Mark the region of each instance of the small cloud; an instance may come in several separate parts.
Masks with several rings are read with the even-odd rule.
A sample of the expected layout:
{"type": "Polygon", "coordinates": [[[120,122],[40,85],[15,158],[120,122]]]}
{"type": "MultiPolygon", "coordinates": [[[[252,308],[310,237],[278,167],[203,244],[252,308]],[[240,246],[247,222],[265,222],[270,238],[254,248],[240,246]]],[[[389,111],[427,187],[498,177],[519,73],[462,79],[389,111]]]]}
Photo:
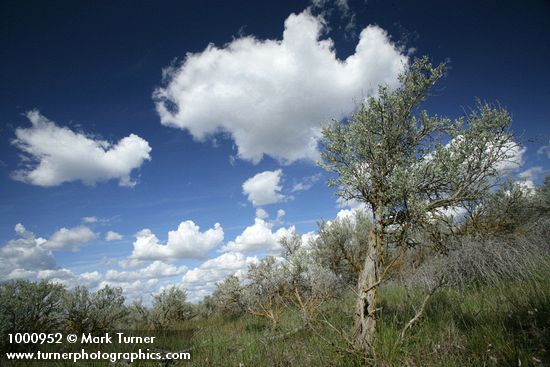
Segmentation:
{"type": "Polygon", "coordinates": [[[549,160],[550,158],[550,141],[549,144],[541,147],[537,150],[537,154],[541,155],[545,155],[549,160]]]}
{"type": "Polygon", "coordinates": [[[82,220],[85,223],[91,224],[92,223],[96,223],[98,221],[97,217],[93,216],[86,216],[88,217],[83,217],[82,220]]]}
{"type": "Polygon", "coordinates": [[[301,180],[301,181],[297,183],[292,187],[291,192],[304,191],[311,189],[315,183],[321,179],[322,175],[323,174],[319,173],[311,176],[305,177],[301,180]]]}
{"type": "Polygon", "coordinates": [[[270,253],[275,253],[279,252],[281,247],[279,242],[283,237],[287,237],[295,231],[295,227],[285,228],[280,228],[276,231],[273,231],[274,224],[259,218],[255,218],[254,224],[245,228],[243,232],[234,239],[221,248],[219,252],[235,252],[250,253],[260,251],[264,251],[270,253]]]}
{"type": "Polygon", "coordinates": [[[265,210],[261,208],[257,208],[256,211],[256,217],[262,219],[266,219],[270,216],[269,215],[265,210]]]}
{"type": "Polygon", "coordinates": [[[114,241],[118,241],[123,239],[123,236],[120,234],[116,232],[112,231],[108,231],[105,236],[105,240],[109,242],[114,241]]]}
{"type": "Polygon", "coordinates": [[[93,232],[86,226],[81,225],[70,229],[66,228],[62,228],[55,232],[50,238],[50,239],[42,245],[46,248],[59,251],[60,250],[65,250],[71,247],[75,250],[80,246],[85,244],[97,238],[97,235],[93,232]]]}
{"type": "Polygon", "coordinates": [[[271,204],[283,201],[286,197],[281,193],[282,187],[280,183],[282,176],[282,170],[279,169],[274,171],[266,171],[259,173],[245,181],[242,186],[243,190],[243,194],[247,196],[248,200],[255,206],[259,206],[271,204]]]}
{"type": "Polygon", "coordinates": [[[106,263],[110,263],[114,262],[120,267],[123,269],[137,268],[145,263],[145,260],[140,260],[133,258],[129,258],[125,259],[118,260],[112,259],[107,259],[106,263]]]}

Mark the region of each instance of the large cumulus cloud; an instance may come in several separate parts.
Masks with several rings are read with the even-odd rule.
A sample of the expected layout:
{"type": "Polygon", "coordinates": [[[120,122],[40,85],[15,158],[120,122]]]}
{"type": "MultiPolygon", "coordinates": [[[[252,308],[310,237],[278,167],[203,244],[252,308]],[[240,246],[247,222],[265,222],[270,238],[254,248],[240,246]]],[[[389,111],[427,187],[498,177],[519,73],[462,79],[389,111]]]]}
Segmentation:
{"type": "Polygon", "coordinates": [[[282,40],[260,40],[251,36],[238,38],[221,48],[210,44],[202,53],[188,54],[182,65],[165,69],[165,85],[154,92],[154,99],[162,125],[188,130],[196,140],[203,140],[215,133],[228,132],[237,145],[239,158],[258,163],[265,154],[285,163],[301,159],[318,159],[317,141],[321,134],[321,124],[332,118],[341,118],[351,113],[356,107],[357,99],[375,93],[377,85],[383,83],[397,85],[397,76],[406,66],[407,59],[390,39],[384,30],[376,26],[369,26],[362,31],[354,53],[344,60],[337,59],[332,39],[320,39],[325,27],[323,19],[313,15],[307,10],[299,14],[291,14],[286,20],[282,40]]]}

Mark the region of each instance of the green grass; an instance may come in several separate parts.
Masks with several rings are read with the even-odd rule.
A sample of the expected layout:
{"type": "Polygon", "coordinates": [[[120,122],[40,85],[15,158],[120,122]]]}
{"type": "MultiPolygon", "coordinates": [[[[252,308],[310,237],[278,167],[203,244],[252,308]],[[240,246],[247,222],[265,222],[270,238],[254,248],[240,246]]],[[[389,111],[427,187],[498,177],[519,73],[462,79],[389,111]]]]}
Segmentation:
{"type": "MultiPolygon", "coordinates": [[[[336,330],[351,331],[354,300],[352,294],[323,306],[323,314],[334,328],[323,322],[316,323],[316,333],[302,326],[300,314],[295,310],[287,310],[282,314],[279,326],[275,328],[267,321],[248,315],[227,320],[219,316],[194,320],[173,327],[180,330],[180,334],[167,334],[155,344],[155,348],[166,350],[183,350],[191,347],[191,361],[176,363],[175,366],[273,366],[289,367],[296,366],[516,366],[550,366],[550,270],[544,269],[534,278],[528,281],[502,282],[495,286],[477,286],[464,290],[442,289],[432,297],[420,322],[410,330],[402,344],[395,343],[404,324],[414,315],[414,308],[421,303],[423,296],[420,291],[408,296],[404,288],[388,285],[380,289],[380,312],[377,339],[374,349],[374,358],[367,362],[361,358],[342,351],[348,346],[336,330]]],[[[67,362],[4,364],[7,366],[73,366],[67,362]]],[[[97,366],[110,364],[96,362],[78,365],[97,366]]],[[[152,363],[136,363],[135,366],[159,366],[152,363]]],[[[115,346],[106,346],[104,351],[117,351],[115,346]]]]}
{"type": "Polygon", "coordinates": [[[420,324],[413,328],[400,348],[392,347],[392,343],[405,321],[413,316],[412,304],[420,302],[420,295],[406,301],[404,289],[390,289],[383,298],[383,316],[380,324],[378,343],[376,347],[378,360],[376,365],[482,366],[518,366],[521,360],[521,366],[549,365],[550,328],[550,277],[541,275],[536,279],[524,282],[503,282],[494,287],[479,286],[460,292],[455,290],[447,289],[435,294],[428,305],[425,315],[420,324]]]}
{"type": "MultiPolygon", "coordinates": [[[[550,277],[548,271],[544,271],[535,279],[523,282],[503,282],[496,286],[479,286],[464,290],[443,289],[432,297],[420,322],[411,329],[401,345],[396,344],[398,336],[406,322],[414,316],[414,308],[421,303],[423,296],[420,292],[407,297],[405,289],[393,286],[385,286],[380,293],[381,316],[378,325],[377,341],[374,350],[376,358],[367,363],[355,356],[341,352],[339,348],[345,348],[346,344],[335,330],[329,327],[320,329],[321,336],[306,329],[277,339],[265,340],[271,336],[284,334],[300,326],[300,319],[296,311],[288,311],[284,314],[279,329],[273,330],[268,323],[253,317],[245,316],[234,320],[210,319],[204,322],[195,321],[201,328],[193,338],[192,366],[239,366],[239,362],[246,366],[353,366],[369,364],[376,366],[519,366],[539,366],[550,365],[550,277]]],[[[349,331],[352,324],[353,296],[326,305],[324,312],[329,322],[338,329],[349,331]]]]}

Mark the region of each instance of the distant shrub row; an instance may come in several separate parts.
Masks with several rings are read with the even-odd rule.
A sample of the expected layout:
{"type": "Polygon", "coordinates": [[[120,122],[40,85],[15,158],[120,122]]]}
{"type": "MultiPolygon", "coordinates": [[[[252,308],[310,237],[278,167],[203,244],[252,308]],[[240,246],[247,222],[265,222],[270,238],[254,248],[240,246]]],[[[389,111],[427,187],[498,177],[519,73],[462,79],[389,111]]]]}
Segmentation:
{"type": "MultiPolygon", "coordinates": [[[[176,287],[168,288],[154,296],[150,307],[137,300],[128,306],[120,288],[105,287],[93,292],[81,286],[70,290],[59,284],[18,280],[0,284],[0,314],[1,350],[7,349],[6,334],[21,332],[62,332],[99,334],[122,328],[163,330],[177,327],[180,323],[195,317],[207,318],[212,316],[237,317],[246,313],[269,320],[275,328],[283,310],[290,307],[299,310],[305,324],[311,323],[325,303],[354,289],[364,261],[371,221],[364,212],[358,210],[355,214],[329,222],[320,222],[317,236],[309,243],[302,243],[301,237],[295,234],[281,241],[282,249],[281,257],[268,257],[250,266],[243,280],[233,275],[220,282],[212,295],[206,297],[197,305],[188,303],[186,290],[176,287]]],[[[494,193],[467,215],[454,219],[454,232],[444,236],[445,230],[438,229],[439,238],[431,238],[431,231],[419,228],[404,256],[394,264],[390,281],[408,287],[432,287],[437,281],[445,286],[458,287],[499,282],[504,279],[526,279],[541,267],[550,266],[548,262],[550,230],[550,177],[541,186],[529,191],[517,186],[506,187],[494,193]]],[[[390,232],[387,251],[391,253],[401,247],[392,248],[390,232]]]]}

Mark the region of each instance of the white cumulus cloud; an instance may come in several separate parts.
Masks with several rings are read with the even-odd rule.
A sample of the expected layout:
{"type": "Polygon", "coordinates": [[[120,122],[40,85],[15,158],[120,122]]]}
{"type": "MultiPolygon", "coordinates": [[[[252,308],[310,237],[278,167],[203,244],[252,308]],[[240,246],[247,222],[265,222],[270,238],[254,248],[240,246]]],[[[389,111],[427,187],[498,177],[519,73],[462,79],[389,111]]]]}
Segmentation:
{"type": "Polygon", "coordinates": [[[514,171],[520,168],[524,163],[524,155],[528,149],[512,141],[505,145],[502,149],[502,153],[506,154],[506,158],[505,158],[497,163],[496,168],[501,175],[509,174],[514,171]]]}
{"type": "Polygon", "coordinates": [[[57,231],[52,235],[48,241],[44,243],[44,247],[49,249],[56,250],[65,250],[72,247],[75,250],[80,246],[97,238],[97,235],[89,228],[85,226],[81,225],[70,229],[66,228],[62,228],[57,231]]]}
{"type": "Polygon", "coordinates": [[[242,186],[243,190],[243,194],[247,196],[248,200],[255,206],[259,206],[271,204],[279,202],[285,199],[285,195],[281,194],[282,187],[280,183],[282,176],[282,170],[280,169],[273,171],[266,171],[259,173],[245,181],[242,186]]]}
{"type": "Polygon", "coordinates": [[[239,158],[257,163],[267,154],[285,164],[301,159],[314,160],[319,159],[318,140],[321,135],[321,124],[333,118],[341,118],[350,114],[356,107],[357,99],[375,94],[378,84],[397,85],[397,75],[406,68],[407,58],[391,40],[386,32],[378,26],[369,26],[362,30],[354,53],[343,60],[337,59],[332,39],[320,39],[326,29],[324,20],[306,10],[299,14],[292,14],[285,20],[282,40],[261,40],[251,36],[237,38],[221,48],[211,44],[202,52],[187,55],[182,65],[164,69],[165,85],[156,89],[153,96],[162,125],[188,130],[196,140],[203,140],[217,133],[229,133],[237,146],[239,158]]]}
{"type": "Polygon", "coordinates": [[[0,280],[19,278],[31,275],[30,270],[48,269],[55,266],[55,260],[52,251],[44,246],[47,240],[40,237],[36,238],[34,234],[26,229],[23,225],[19,223],[15,226],[15,230],[19,238],[8,241],[5,245],[0,248],[0,280]]]}
{"type": "Polygon", "coordinates": [[[114,144],[104,140],[99,140],[81,133],[77,133],[66,127],[60,127],[40,114],[36,109],[25,114],[32,124],[31,128],[17,128],[15,132],[16,138],[11,142],[25,154],[25,167],[14,172],[12,177],[17,180],[31,184],[46,187],[59,185],[65,182],[80,181],[89,186],[99,182],[117,178],[121,186],[132,186],[136,184],[130,177],[131,172],[141,166],[146,160],[150,160],[150,154],[151,149],[147,141],[133,133],[114,144]]]}
{"type": "Polygon", "coordinates": [[[58,269],[52,269],[42,270],[37,273],[37,278],[40,279],[55,283],[60,283],[64,285],[69,288],[72,288],[79,285],[84,286],[91,288],[97,285],[101,279],[100,273],[96,271],[76,274],[69,269],[63,268],[58,269]]]}
{"type": "Polygon", "coordinates": [[[114,287],[118,287],[122,288],[124,297],[129,300],[143,300],[146,304],[151,302],[151,296],[157,289],[159,280],[156,278],[152,278],[150,279],[141,279],[130,282],[108,280],[104,280],[99,283],[98,289],[104,288],[105,286],[114,287]]]}
{"type": "Polygon", "coordinates": [[[105,240],[109,242],[112,241],[119,241],[123,239],[123,236],[120,234],[114,231],[109,230],[105,235],[105,240]]]}
{"type": "Polygon", "coordinates": [[[198,301],[215,289],[216,283],[222,281],[225,277],[246,271],[249,264],[259,261],[256,257],[245,257],[242,253],[234,252],[228,252],[217,257],[206,261],[198,267],[188,271],[182,278],[182,285],[190,292],[190,301],[198,301]]]}
{"type": "Polygon", "coordinates": [[[273,224],[259,218],[255,218],[255,223],[252,225],[245,228],[243,232],[234,239],[221,248],[221,252],[240,252],[247,253],[259,251],[263,251],[271,253],[277,253],[281,247],[279,242],[282,238],[290,235],[295,231],[295,227],[285,228],[280,228],[274,232],[272,228],[273,224]]]}
{"type": "Polygon", "coordinates": [[[166,244],[162,244],[156,236],[148,229],[142,230],[136,234],[136,239],[133,244],[134,248],[132,253],[131,258],[139,260],[150,260],[179,259],[184,258],[203,259],[208,256],[208,251],[218,245],[223,241],[224,235],[223,229],[218,222],[213,227],[204,232],[200,232],[200,228],[192,221],[181,222],[176,231],[169,231],[168,236],[168,240],[166,244]]]}
{"type": "Polygon", "coordinates": [[[126,271],[108,270],[105,276],[106,280],[122,282],[132,282],[139,279],[148,279],[164,277],[169,277],[183,274],[189,269],[185,266],[176,267],[175,265],[165,263],[158,260],[153,262],[148,266],[135,271],[126,271]]]}

